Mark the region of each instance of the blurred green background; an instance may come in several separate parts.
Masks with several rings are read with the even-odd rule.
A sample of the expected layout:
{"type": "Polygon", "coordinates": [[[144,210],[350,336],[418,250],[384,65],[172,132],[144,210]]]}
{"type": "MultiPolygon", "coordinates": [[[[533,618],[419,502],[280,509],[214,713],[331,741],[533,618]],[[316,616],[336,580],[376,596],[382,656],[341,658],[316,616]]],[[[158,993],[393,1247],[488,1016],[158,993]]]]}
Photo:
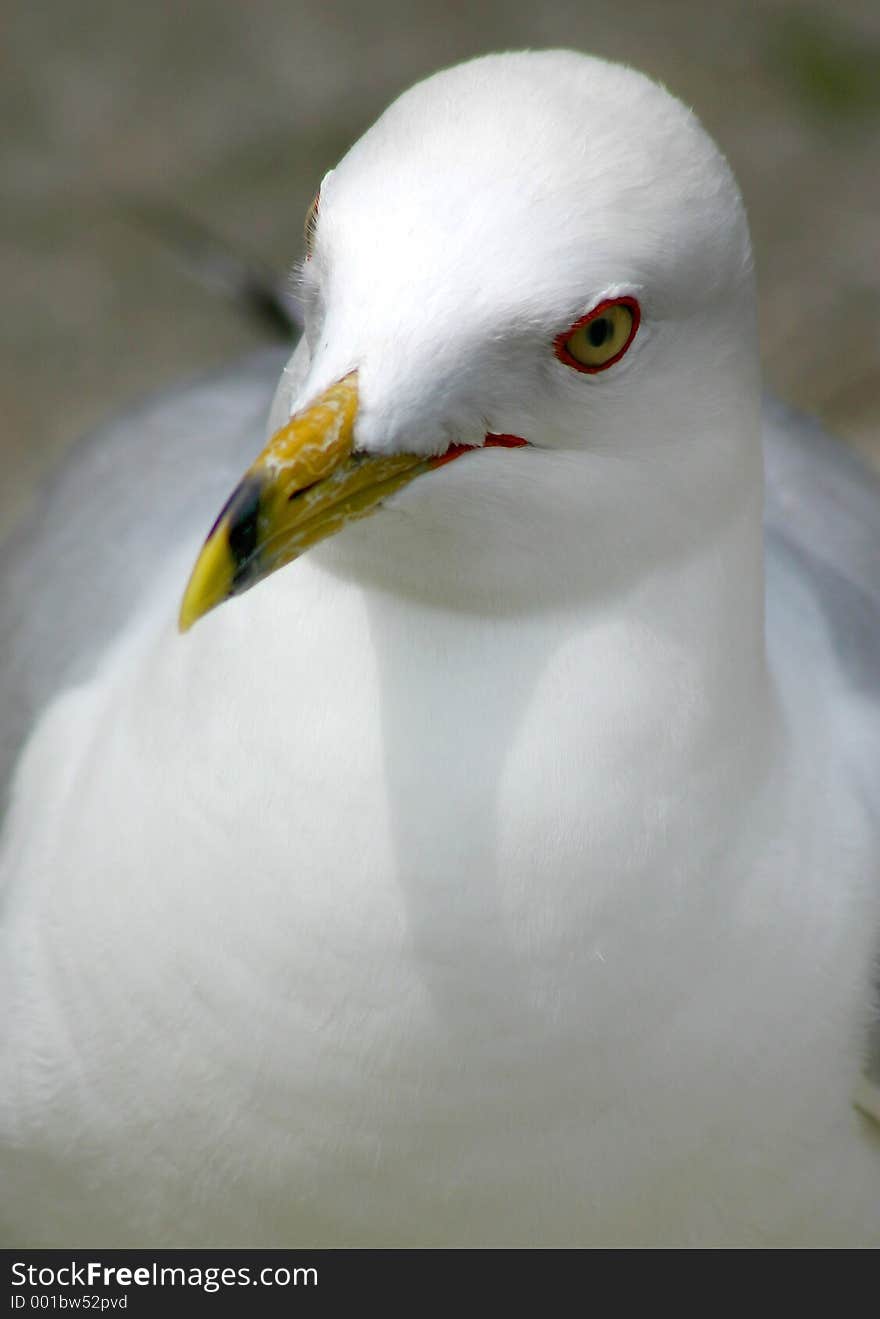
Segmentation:
{"type": "Polygon", "coordinates": [[[566,45],[635,65],[661,81],[695,110],[733,163],[749,208],[758,261],[766,384],[880,464],[880,3],[876,0],[838,0],[834,5],[786,0],[633,0],[615,5],[589,0],[446,2],[318,0],[34,0],[16,5],[2,0],[0,275],[4,294],[0,364],[3,415],[0,529],[22,513],[38,479],[72,439],[136,397],[256,347],[262,332],[229,304],[188,278],[151,230],[135,221],[123,202],[132,195],[179,207],[281,271],[300,255],[302,217],[321,175],[401,90],[438,67],[493,49],[566,45]]]}

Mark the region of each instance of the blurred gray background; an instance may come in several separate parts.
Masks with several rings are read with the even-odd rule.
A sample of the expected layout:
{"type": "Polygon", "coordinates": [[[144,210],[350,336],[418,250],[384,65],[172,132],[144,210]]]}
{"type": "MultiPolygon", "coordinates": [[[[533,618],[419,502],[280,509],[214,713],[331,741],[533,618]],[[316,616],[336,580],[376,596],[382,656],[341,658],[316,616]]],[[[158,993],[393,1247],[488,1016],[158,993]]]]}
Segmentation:
{"type": "Polygon", "coordinates": [[[0,274],[4,306],[0,371],[3,417],[0,531],[24,513],[37,481],[76,436],[140,396],[259,346],[262,330],[223,299],[189,278],[157,235],[132,212],[132,202],[170,203],[283,272],[300,254],[303,214],[323,173],[401,90],[438,67],[493,49],[566,45],[632,64],[660,80],[695,109],[731,161],[746,197],[758,258],[763,356],[768,387],[812,414],[880,467],[880,3],[876,0],[751,0],[631,0],[611,7],[606,0],[481,0],[383,0],[358,5],[347,0],[61,0],[2,1],[0,274]]]}

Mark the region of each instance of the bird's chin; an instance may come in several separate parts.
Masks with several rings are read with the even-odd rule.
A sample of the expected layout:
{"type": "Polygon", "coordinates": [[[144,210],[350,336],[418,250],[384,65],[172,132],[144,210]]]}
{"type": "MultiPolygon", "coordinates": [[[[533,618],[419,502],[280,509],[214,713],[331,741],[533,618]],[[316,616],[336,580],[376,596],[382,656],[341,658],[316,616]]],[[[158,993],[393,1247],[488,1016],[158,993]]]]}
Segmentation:
{"type": "Polygon", "coordinates": [[[536,460],[545,469],[547,456],[529,448],[517,453],[468,453],[395,493],[369,519],[349,526],[308,553],[323,570],[366,587],[405,597],[427,607],[497,616],[539,612],[571,601],[573,577],[583,582],[583,572],[572,573],[573,556],[565,553],[566,531],[557,524],[549,535],[537,508],[531,474],[536,460]]]}

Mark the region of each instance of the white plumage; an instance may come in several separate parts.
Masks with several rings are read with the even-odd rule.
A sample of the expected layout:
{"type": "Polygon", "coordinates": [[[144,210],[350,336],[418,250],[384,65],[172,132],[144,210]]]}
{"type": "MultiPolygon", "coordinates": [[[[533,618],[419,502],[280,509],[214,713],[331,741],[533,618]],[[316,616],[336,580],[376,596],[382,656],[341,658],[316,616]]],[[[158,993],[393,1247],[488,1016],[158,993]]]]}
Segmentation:
{"type": "MultiPolygon", "coordinates": [[[[219,491],[197,494],[188,433],[126,465],[130,519],[155,530],[119,575],[104,563],[77,580],[85,600],[97,581],[118,626],[45,707],[19,762],[4,839],[2,1174],[6,1240],[25,1245],[880,1244],[880,1141],[850,1104],[866,1045],[878,911],[880,711],[876,687],[855,681],[833,614],[845,604],[792,542],[775,542],[765,638],[760,405],[753,280],[745,214],[727,165],[686,109],[639,74],[570,52],[491,56],[435,76],[400,98],[323,182],[314,257],[305,267],[307,330],[276,395],[273,428],[353,368],[361,381],[356,441],[365,452],[437,453],[495,432],[525,436],[533,447],[479,451],[412,482],[379,511],[178,636],[175,605],[219,491]],[[643,324],[624,359],[595,377],[570,370],[552,353],[553,338],[604,297],[637,296],[643,324]]],[[[254,449],[250,407],[205,387],[169,414],[201,432],[199,465],[222,490],[254,449]]],[[[108,560],[100,510],[120,498],[109,472],[88,521],[108,560]]]]}

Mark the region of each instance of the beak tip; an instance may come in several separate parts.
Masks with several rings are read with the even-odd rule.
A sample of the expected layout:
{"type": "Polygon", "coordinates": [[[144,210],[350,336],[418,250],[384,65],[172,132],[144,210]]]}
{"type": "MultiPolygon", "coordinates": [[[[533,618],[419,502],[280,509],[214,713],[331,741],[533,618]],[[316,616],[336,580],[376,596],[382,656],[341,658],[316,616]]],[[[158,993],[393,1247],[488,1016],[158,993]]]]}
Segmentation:
{"type": "Polygon", "coordinates": [[[201,618],[232,595],[235,570],[235,562],[229,546],[228,530],[225,520],[219,523],[209,536],[197,559],[182,599],[178,619],[178,629],[181,634],[188,632],[201,618]]]}
{"type": "MultiPolygon", "coordinates": [[[[345,471],[351,457],[353,428],[357,407],[357,373],[352,371],[279,430],[252,464],[224,505],[198,556],[182,600],[178,620],[179,633],[186,633],[201,617],[232,596],[240,594],[303,552],[304,548],[336,530],[347,520],[336,506],[339,498],[326,500],[335,517],[320,515],[314,501],[292,503],[294,496],[318,488],[338,469],[345,471]]],[[[338,498],[339,484],[327,482],[325,489],[338,498]]]]}
{"type": "Polygon", "coordinates": [[[213,608],[213,604],[198,600],[194,592],[187,588],[180,606],[177,623],[178,631],[181,635],[186,634],[207,613],[213,608]]]}
{"type": "Polygon", "coordinates": [[[186,599],[181,606],[178,617],[177,628],[180,635],[186,634],[198,620],[199,615],[186,608],[186,599]]]}

